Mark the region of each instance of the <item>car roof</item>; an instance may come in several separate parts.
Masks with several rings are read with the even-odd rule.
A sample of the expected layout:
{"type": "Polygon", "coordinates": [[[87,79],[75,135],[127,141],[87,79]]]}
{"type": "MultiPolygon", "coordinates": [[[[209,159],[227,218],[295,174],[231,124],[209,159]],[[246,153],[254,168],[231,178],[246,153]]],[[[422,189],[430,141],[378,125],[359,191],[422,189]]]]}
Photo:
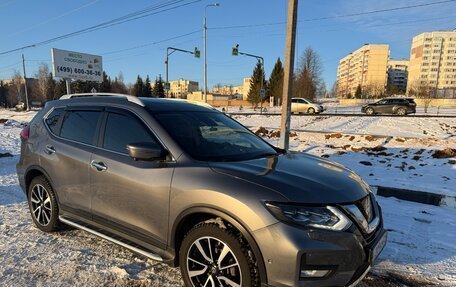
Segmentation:
{"type": "Polygon", "coordinates": [[[96,93],[92,94],[89,93],[85,94],[78,94],[64,95],[58,100],[47,102],[51,105],[66,104],[76,105],[80,104],[85,105],[96,104],[98,105],[103,104],[107,105],[112,104],[124,104],[130,106],[142,106],[153,112],[166,111],[216,111],[211,106],[203,102],[199,103],[195,103],[194,101],[190,101],[179,99],[153,98],[137,97],[129,95],[106,93],[96,93]]]}

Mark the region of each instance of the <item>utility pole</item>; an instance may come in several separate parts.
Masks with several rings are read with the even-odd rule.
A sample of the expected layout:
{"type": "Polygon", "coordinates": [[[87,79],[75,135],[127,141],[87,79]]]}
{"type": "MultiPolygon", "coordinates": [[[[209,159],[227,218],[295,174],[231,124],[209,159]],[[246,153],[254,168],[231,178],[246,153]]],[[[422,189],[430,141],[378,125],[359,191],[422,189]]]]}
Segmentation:
{"type": "Polygon", "coordinates": [[[283,91],[282,110],[281,125],[279,147],[288,151],[289,145],[290,124],[291,108],[291,102],[293,81],[293,77],[295,54],[296,32],[298,5],[298,0],[289,0],[288,3],[287,31],[286,42],[286,47],[284,69],[284,80],[283,91]]]}
{"type": "Polygon", "coordinates": [[[24,54],[22,53],[23,72],[24,81],[25,93],[26,103],[27,111],[29,111],[30,110],[28,97],[27,82],[26,72],[25,67],[25,63],[24,54]]]}
{"type": "Polygon", "coordinates": [[[204,100],[207,104],[207,49],[206,45],[207,41],[207,36],[206,38],[207,32],[206,16],[207,8],[210,7],[217,7],[221,5],[218,3],[214,3],[216,4],[212,4],[206,5],[205,10],[203,25],[204,35],[204,75],[203,84],[204,96],[204,100]]]}

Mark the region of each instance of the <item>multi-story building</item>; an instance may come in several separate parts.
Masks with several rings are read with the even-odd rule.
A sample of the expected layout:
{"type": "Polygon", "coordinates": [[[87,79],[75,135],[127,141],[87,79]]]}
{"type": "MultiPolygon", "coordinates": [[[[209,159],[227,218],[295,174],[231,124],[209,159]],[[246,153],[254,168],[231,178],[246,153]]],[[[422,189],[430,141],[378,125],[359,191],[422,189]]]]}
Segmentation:
{"type": "Polygon", "coordinates": [[[407,86],[408,72],[409,60],[405,59],[400,60],[388,60],[388,87],[397,91],[405,93],[407,86]]]}
{"type": "Polygon", "coordinates": [[[170,81],[170,88],[168,92],[168,96],[171,97],[181,98],[185,98],[187,94],[197,91],[198,91],[199,87],[199,83],[196,81],[187,80],[183,79],[178,79],[180,80],[170,81]]]}
{"type": "Polygon", "coordinates": [[[241,94],[242,96],[243,92],[243,86],[238,86],[227,85],[223,86],[216,86],[212,89],[212,93],[217,94],[228,95],[232,96],[241,94]]]}
{"type": "Polygon", "coordinates": [[[440,31],[426,32],[413,37],[410,58],[408,81],[407,91],[417,85],[424,84],[428,85],[432,88],[437,90],[438,96],[456,96],[456,29],[452,31],[440,31]]]}
{"type": "Polygon", "coordinates": [[[243,89],[242,87],[243,92],[242,94],[243,96],[242,100],[247,100],[249,91],[250,91],[250,83],[251,79],[250,77],[248,78],[244,78],[243,81],[243,89]]]}
{"type": "Polygon", "coordinates": [[[372,94],[378,94],[383,92],[387,84],[387,66],[389,58],[389,45],[385,44],[366,44],[339,61],[337,76],[337,91],[338,97],[354,96],[359,85],[363,93],[372,94]]]}

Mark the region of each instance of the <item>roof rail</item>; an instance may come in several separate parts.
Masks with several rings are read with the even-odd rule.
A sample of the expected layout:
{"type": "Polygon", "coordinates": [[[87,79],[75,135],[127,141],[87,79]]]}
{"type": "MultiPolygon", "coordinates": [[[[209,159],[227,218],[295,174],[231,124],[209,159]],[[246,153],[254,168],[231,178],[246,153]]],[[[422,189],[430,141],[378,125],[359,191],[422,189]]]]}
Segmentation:
{"type": "Polygon", "coordinates": [[[75,94],[67,94],[60,97],[61,100],[66,99],[68,99],[80,97],[89,97],[104,96],[108,96],[121,97],[126,99],[130,102],[144,107],[146,105],[137,97],[133,96],[124,94],[110,93],[77,93],[75,94]]]}

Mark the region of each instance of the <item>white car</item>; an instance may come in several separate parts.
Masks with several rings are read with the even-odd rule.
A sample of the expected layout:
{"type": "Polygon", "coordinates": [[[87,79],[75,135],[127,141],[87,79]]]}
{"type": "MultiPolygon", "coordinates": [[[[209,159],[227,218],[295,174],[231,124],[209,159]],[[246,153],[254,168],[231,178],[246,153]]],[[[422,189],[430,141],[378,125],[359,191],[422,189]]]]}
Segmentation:
{"type": "Polygon", "coordinates": [[[311,114],[320,113],[324,111],[325,109],[321,105],[314,103],[313,103],[306,99],[302,98],[292,98],[291,103],[291,112],[299,114],[300,113],[307,113],[311,114]]]}

